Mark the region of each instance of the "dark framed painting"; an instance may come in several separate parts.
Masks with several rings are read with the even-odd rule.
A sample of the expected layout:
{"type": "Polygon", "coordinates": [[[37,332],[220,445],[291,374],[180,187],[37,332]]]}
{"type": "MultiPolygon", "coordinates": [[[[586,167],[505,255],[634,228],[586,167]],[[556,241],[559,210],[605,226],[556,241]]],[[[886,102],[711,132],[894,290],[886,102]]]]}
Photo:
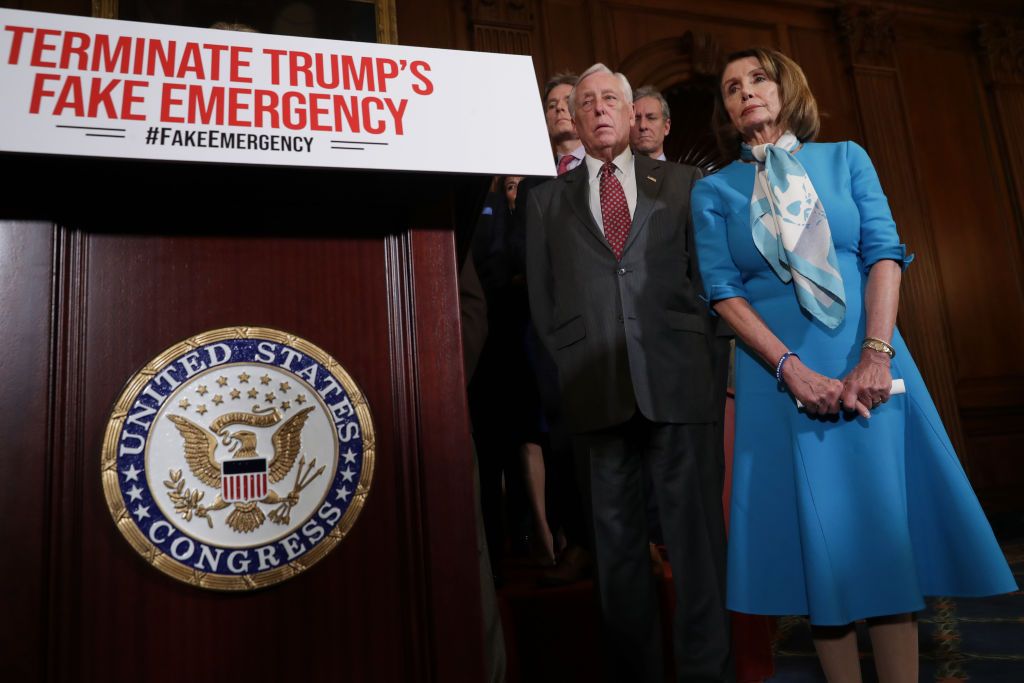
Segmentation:
{"type": "Polygon", "coordinates": [[[277,0],[93,0],[92,14],[97,17],[207,28],[229,28],[275,34],[343,40],[397,44],[395,0],[304,0],[292,2],[277,0]]]}

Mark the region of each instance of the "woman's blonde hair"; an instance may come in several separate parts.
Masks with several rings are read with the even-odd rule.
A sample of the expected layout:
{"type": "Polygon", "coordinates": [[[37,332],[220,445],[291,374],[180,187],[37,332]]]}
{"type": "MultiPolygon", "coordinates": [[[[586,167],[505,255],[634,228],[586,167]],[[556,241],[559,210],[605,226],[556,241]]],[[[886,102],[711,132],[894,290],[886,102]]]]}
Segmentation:
{"type": "Polygon", "coordinates": [[[778,125],[784,130],[790,130],[802,142],[813,140],[820,130],[820,119],[816,101],[809,87],[805,74],[796,62],[779,51],[768,48],[757,47],[732,53],[726,57],[725,65],[719,75],[712,124],[720,149],[729,158],[738,157],[741,138],[730,118],[724,102],[722,88],[722,77],[728,65],[740,59],[755,57],[769,78],[778,85],[781,109],[777,120],[778,125]]]}

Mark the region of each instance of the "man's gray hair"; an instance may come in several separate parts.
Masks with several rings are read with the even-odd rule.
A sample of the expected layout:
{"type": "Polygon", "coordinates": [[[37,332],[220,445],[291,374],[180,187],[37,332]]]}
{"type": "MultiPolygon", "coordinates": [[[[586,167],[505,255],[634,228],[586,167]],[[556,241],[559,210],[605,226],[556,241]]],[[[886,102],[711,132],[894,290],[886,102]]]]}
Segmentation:
{"type": "Polygon", "coordinates": [[[660,91],[652,86],[644,86],[633,92],[633,100],[634,103],[643,98],[648,97],[656,99],[660,103],[663,116],[668,121],[671,117],[669,104],[660,91]]]}
{"type": "Polygon", "coordinates": [[[610,74],[616,77],[620,83],[622,89],[624,102],[632,102],[633,98],[632,89],[627,78],[624,74],[612,71],[602,63],[596,63],[583,72],[577,80],[570,94],[569,103],[570,116],[575,116],[575,107],[576,91],[580,83],[590,76],[599,73],[603,73],[610,74]]]}

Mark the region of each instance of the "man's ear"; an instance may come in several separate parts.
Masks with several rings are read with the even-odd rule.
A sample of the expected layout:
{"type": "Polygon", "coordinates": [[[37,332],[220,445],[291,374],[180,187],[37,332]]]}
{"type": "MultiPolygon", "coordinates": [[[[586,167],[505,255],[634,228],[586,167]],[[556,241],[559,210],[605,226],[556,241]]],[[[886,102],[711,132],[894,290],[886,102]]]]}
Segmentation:
{"type": "Polygon", "coordinates": [[[671,127],[671,119],[666,119],[665,122],[665,138],[669,135],[671,127]]]}

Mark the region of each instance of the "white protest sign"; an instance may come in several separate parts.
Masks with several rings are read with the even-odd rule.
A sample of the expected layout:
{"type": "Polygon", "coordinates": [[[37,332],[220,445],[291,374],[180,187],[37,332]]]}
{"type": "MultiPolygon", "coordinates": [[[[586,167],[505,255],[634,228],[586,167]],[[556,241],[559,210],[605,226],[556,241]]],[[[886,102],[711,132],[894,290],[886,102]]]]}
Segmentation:
{"type": "Polygon", "coordinates": [[[517,175],[554,175],[554,166],[530,57],[289,37],[0,9],[0,151],[209,162],[517,175]]]}

